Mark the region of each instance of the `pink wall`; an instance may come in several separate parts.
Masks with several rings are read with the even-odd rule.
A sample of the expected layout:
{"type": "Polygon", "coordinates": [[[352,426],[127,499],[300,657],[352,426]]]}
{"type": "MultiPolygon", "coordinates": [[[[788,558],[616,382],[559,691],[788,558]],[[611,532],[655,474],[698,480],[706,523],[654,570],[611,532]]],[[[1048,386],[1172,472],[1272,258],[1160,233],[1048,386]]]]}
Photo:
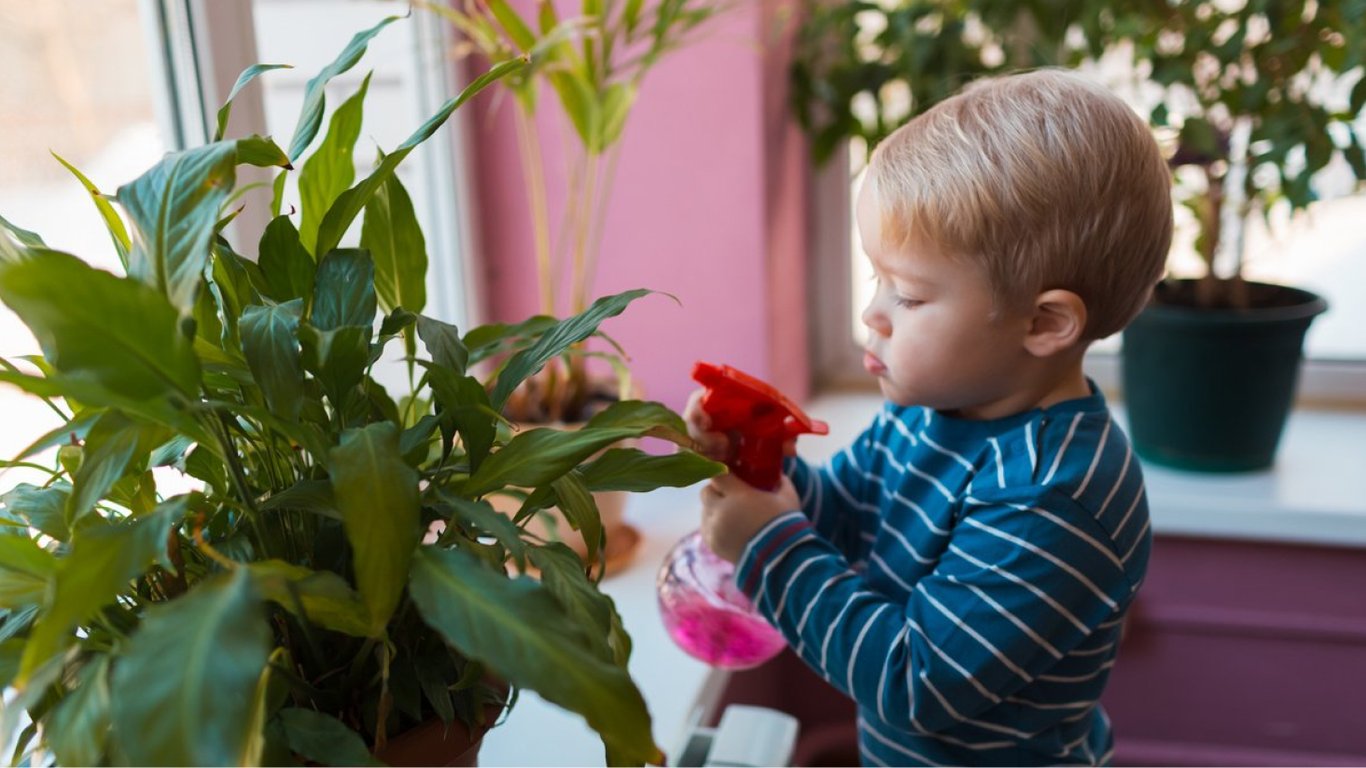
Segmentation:
{"type": "MultiPolygon", "coordinates": [[[[760,45],[770,28],[768,3],[739,3],[691,44],[665,58],[646,78],[625,132],[611,206],[607,216],[594,297],[642,286],[677,296],[681,306],[665,296],[646,296],[603,327],[626,348],[646,397],[679,408],[694,387],[688,373],[697,359],[730,364],[771,381],[799,398],[807,388],[804,257],[805,162],[779,91],[785,70],[779,47],[760,45]]],[[[537,311],[531,227],[517,153],[511,101],[483,95],[473,107],[474,148],[485,289],[483,300],[486,320],[518,321],[537,311]]],[[[561,139],[555,123],[542,116],[542,145],[553,170],[562,166],[561,139]]],[[[552,218],[564,205],[563,176],[551,174],[552,218]]]]}

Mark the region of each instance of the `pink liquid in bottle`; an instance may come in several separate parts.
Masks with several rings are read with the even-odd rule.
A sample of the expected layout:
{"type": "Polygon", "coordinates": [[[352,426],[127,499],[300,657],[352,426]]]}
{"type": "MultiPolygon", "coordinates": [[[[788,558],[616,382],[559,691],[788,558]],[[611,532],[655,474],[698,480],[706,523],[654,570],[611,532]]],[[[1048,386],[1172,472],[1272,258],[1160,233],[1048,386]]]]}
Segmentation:
{"type": "Polygon", "coordinates": [[[756,611],[751,602],[734,584],[734,566],[715,555],[702,541],[700,532],[694,532],[680,541],[667,555],[657,578],[658,601],[666,631],[681,648],[694,657],[716,667],[731,669],[741,669],[756,666],[776,656],[787,645],[783,636],[756,611]]]}

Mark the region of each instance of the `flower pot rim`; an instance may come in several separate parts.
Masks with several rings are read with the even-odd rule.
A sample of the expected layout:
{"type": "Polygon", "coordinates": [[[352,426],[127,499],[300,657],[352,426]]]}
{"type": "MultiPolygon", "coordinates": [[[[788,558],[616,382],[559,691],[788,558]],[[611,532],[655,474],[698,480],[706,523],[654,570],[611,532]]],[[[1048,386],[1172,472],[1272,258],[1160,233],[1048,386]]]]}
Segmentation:
{"type": "MultiPolygon", "coordinates": [[[[1328,301],[1315,292],[1299,287],[1252,281],[1246,281],[1249,286],[1271,288],[1299,299],[1293,303],[1274,306],[1256,306],[1245,308],[1212,308],[1159,302],[1155,299],[1146,306],[1140,315],[1144,320],[1174,323],[1198,323],[1243,326],[1254,324],[1270,324],[1305,321],[1310,320],[1328,309],[1328,301]]],[[[1176,279],[1171,282],[1182,284],[1191,284],[1199,281],[1195,279],[1176,279]]]]}

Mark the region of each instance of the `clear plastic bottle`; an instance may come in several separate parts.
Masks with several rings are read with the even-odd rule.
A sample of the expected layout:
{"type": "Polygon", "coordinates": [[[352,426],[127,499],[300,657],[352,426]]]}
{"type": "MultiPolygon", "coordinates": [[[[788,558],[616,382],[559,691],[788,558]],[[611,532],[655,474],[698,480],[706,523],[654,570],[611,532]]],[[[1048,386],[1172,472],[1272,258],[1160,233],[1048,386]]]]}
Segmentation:
{"type": "Polygon", "coordinates": [[[668,553],[657,577],[658,602],[666,630],[677,644],[689,654],[713,666],[728,669],[742,669],[756,666],[776,656],[786,645],[785,639],[754,607],[751,601],[736,587],[734,565],[720,558],[705,545],[698,531],[685,537],[668,553]]]}

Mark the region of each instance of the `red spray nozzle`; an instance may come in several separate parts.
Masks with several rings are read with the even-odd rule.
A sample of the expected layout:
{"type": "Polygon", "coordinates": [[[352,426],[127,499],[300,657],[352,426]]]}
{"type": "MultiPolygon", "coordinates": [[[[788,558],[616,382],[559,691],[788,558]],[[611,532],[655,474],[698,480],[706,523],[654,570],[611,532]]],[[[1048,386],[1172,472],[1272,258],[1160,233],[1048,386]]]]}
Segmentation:
{"type": "Polygon", "coordinates": [[[715,431],[737,433],[736,455],[727,463],[734,474],[757,488],[772,491],[779,486],[784,443],[802,434],[828,434],[828,424],[811,419],[798,406],[769,384],[729,366],[699,362],[694,365],[692,377],[706,388],[700,405],[710,418],[715,431]]]}

